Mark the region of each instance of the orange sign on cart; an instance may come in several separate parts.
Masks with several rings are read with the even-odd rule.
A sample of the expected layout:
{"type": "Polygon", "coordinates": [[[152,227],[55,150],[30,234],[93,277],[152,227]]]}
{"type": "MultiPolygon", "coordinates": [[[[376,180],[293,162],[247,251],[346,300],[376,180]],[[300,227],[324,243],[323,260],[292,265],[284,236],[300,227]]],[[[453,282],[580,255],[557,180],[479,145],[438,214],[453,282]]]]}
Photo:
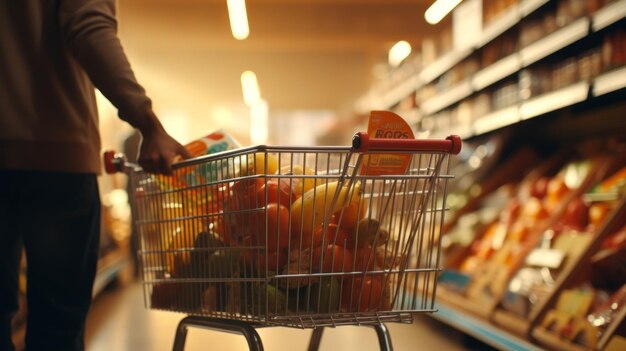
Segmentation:
{"type": "MultiPolygon", "coordinates": [[[[371,111],[368,126],[368,134],[373,138],[414,139],[414,135],[412,130],[406,121],[395,113],[387,111],[371,111]]],[[[400,175],[405,174],[411,159],[411,154],[383,154],[375,153],[364,156],[361,172],[362,175],[400,175]]]]}

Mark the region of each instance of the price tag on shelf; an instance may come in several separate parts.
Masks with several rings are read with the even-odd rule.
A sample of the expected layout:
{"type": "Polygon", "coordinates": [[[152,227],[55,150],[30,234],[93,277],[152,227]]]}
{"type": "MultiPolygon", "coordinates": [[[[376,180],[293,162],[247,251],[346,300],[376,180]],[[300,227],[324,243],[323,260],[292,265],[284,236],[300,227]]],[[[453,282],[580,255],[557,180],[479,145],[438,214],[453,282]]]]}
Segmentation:
{"type": "Polygon", "coordinates": [[[561,250],[553,249],[540,248],[536,248],[530,253],[526,259],[526,263],[529,265],[539,267],[545,267],[549,268],[556,269],[560,267],[565,257],[565,253],[561,250]]]}

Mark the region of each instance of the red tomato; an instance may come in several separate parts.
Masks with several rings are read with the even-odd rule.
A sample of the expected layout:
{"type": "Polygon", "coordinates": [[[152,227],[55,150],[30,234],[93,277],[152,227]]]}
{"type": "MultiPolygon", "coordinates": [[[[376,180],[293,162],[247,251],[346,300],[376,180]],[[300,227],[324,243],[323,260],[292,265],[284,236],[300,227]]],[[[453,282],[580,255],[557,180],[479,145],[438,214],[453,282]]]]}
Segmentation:
{"type": "Polygon", "coordinates": [[[323,252],[321,247],[315,248],[313,254],[313,265],[314,269],[320,269],[320,263],[323,253],[323,262],[321,266],[321,272],[327,273],[330,272],[352,272],[353,258],[352,253],[341,246],[337,245],[329,244],[323,252]]]}
{"type": "Polygon", "coordinates": [[[256,254],[252,255],[253,264],[257,267],[262,271],[266,271],[266,258],[267,260],[267,270],[275,272],[281,272],[283,268],[287,262],[287,256],[283,249],[276,251],[271,251],[267,253],[267,257],[262,251],[257,256],[256,254]]]}
{"type": "Polygon", "coordinates": [[[318,248],[322,245],[335,244],[344,247],[351,247],[350,234],[346,230],[339,228],[337,224],[331,222],[326,226],[326,230],[324,233],[324,225],[320,224],[316,227],[312,235],[313,236],[303,236],[300,241],[299,235],[295,235],[291,238],[296,241],[301,242],[304,248],[318,248]]]}
{"type": "Polygon", "coordinates": [[[213,213],[218,213],[224,210],[225,205],[230,196],[230,188],[229,184],[225,184],[221,185],[214,185],[207,187],[196,188],[190,191],[190,200],[195,204],[195,212],[202,214],[213,213]]]}
{"type": "Polygon", "coordinates": [[[366,276],[363,278],[358,276],[356,277],[347,279],[342,296],[342,309],[347,312],[368,312],[386,310],[390,310],[389,293],[388,286],[384,290],[382,285],[383,281],[383,276],[378,277],[366,276]]]}
{"type": "Polygon", "coordinates": [[[266,211],[259,212],[252,217],[251,235],[253,239],[253,242],[257,242],[263,246],[266,244],[265,240],[266,236],[266,230],[267,228],[267,246],[268,250],[273,251],[286,248],[289,243],[289,211],[287,207],[274,203],[269,203],[266,207],[266,211]]]}
{"type": "Polygon", "coordinates": [[[343,209],[343,214],[339,211],[333,215],[336,221],[339,221],[339,217],[341,217],[341,223],[339,223],[341,227],[349,231],[353,231],[357,226],[360,219],[364,218],[367,209],[365,201],[357,201],[343,209]]]}
{"type": "MultiPolygon", "coordinates": [[[[335,244],[344,247],[350,247],[351,241],[351,236],[349,232],[343,228],[338,226],[336,223],[329,223],[326,229],[324,237],[325,243],[331,244],[335,244]]],[[[323,230],[323,225],[320,225],[316,230],[321,234],[323,230]]]]}
{"type": "Polygon", "coordinates": [[[565,227],[571,228],[575,230],[581,231],[588,225],[589,213],[589,207],[579,196],[569,202],[563,215],[561,220],[565,227]]]}
{"type": "Polygon", "coordinates": [[[266,183],[265,183],[259,188],[257,194],[259,204],[272,203],[278,203],[287,207],[288,208],[295,199],[295,197],[288,182],[284,180],[272,179],[268,179],[266,183]],[[267,194],[267,200],[265,199],[267,194]]]}
{"type": "Polygon", "coordinates": [[[245,210],[263,207],[265,203],[263,202],[259,203],[257,196],[258,189],[264,185],[264,179],[256,178],[254,179],[247,179],[234,182],[231,188],[232,194],[229,199],[229,208],[234,211],[245,210]]]}
{"type": "Polygon", "coordinates": [[[241,237],[247,235],[251,235],[253,230],[252,225],[258,222],[256,218],[257,213],[251,210],[261,208],[265,205],[257,202],[257,191],[264,183],[262,179],[254,178],[256,179],[246,179],[234,182],[231,187],[231,195],[228,199],[228,204],[227,209],[224,213],[224,219],[228,228],[232,228],[234,236],[241,237]]]}

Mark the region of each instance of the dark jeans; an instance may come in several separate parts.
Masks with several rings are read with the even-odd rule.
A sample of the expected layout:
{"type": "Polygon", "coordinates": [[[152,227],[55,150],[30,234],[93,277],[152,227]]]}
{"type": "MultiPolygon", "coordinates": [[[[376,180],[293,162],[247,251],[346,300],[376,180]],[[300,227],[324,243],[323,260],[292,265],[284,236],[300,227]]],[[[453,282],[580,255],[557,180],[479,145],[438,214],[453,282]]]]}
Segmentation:
{"type": "Polygon", "coordinates": [[[28,312],[25,344],[28,351],[43,350],[84,350],[84,324],[92,298],[92,287],[97,266],[100,225],[100,201],[96,174],[76,174],[30,171],[0,171],[0,350],[12,350],[10,322],[18,306],[18,273],[22,246],[25,250],[27,261],[27,292],[28,312]]]}

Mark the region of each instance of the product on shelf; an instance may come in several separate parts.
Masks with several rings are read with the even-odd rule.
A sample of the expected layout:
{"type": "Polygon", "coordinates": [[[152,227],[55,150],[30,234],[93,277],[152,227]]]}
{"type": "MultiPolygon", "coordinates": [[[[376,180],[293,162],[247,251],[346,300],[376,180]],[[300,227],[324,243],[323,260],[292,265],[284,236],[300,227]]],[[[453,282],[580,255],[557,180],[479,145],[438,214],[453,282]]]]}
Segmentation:
{"type": "Polygon", "coordinates": [[[488,114],[491,110],[491,95],[485,92],[480,92],[482,93],[477,94],[475,98],[471,101],[472,109],[472,119],[475,120],[479,118],[488,114]]]}
{"type": "Polygon", "coordinates": [[[399,66],[386,69],[381,65],[376,71],[376,81],[373,86],[373,91],[378,95],[384,95],[406,81],[413,76],[419,73],[422,68],[422,57],[421,53],[412,53],[410,56],[403,60],[399,66]]]}
{"type": "Polygon", "coordinates": [[[521,22],[519,36],[519,47],[522,48],[526,47],[549,34],[556,29],[556,15],[552,12],[547,12],[541,17],[534,16],[528,18],[521,22]]]}
{"type": "Polygon", "coordinates": [[[578,64],[578,69],[580,80],[589,81],[603,72],[604,66],[602,62],[601,48],[593,48],[585,52],[579,57],[578,64]]]}
{"type": "Polygon", "coordinates": [[[562,274],[567,274],[595,239],[605,221],[618,205],[619,197],[609,197],[605,195],[615,192],[620,193],[626,182],[626,166],[613,174],[609,175],[606,180],[593,187],[587,195],[574,198],[569,202],[565,211],[559,220],[542,234],[542,238],[540,242],[527,256],[523,265],[510,282],[506,293],[501,304],[503,308],[521,317],[526,318],[533,307],[541,304],[553,291],[562,274]],[[594,197],[598,200],[591,201],[594,197]]]}
{"type": "Polygon", "coordinates": [[[591,1],[587,0],[561,0],[557,2],[556,18],[557,26],[562,27],[587,14],[589,10],[593,7],[594,0],[591,1]]]}
{"type": "Polygon", "coordinates": [[[622,28],[618,28],[613,31],[606,34],[604,40],[602,47],[602,62],[606,70],[622,67],[626,64],[626,30],[622,28]]]}
{"type": "MultiPolygon", "coordinates": [[[[500,187],[500,188],[484,198],[481,202],[481,206],[478,210],[459,216],[454,227],[447,231],[442,242],[442,251],[444,267],[454,267],[459,266],[462,261],[464,253],[468,249],[481,233],[485,231],[489,225],[495,221],[500,213],[502,208],[510,201],[514,194],[514,186],[510,184],[500,187]]],[[[451,283],[449,286],[455,286],[451,283]]]]}
{"type": "Polygon", "coordinates": [[[427,84],[416,92],[416,100],[420,103],[429,99],[436,96],[437,94],[437,90],[434,84],[427,84]]]}
{"type": "MultiPolygon", "coordinates": [[[[559,295],[553,308],[548,311],[538,327],[542,332],[538,332],[539,340],[544,339],[543,335],[555,335],[560,339],[588,350],[594,350],[602,344],[606,344],[606,331],[623,323],[623,312],[626,305],[626,260],[626,246],[623,242],[608,252],[603,248],[591,257],[585,268],[572,285],[563,290],[559,295]]],[[[626,231],[625,220],[621,211],[622,228],[606,239],[613,242],[616,237],[626,237],[626,231]]]]}
{"type": "MultiPolygon", "coordinates": [[[[481,234],[473,241],[471,246],[463,256],[457,259],[456,265],[447,268],[467,277],[465,284],[449,284],[456,290],[476,302],[493,308],[506,291],[512,276],[522,264],[530,251],[540,240],[544,231],[555,221],[559,213],[565,211],[566,204],[579,190],[589,176],[593,162],[589,160],[575,159],[567,163],[557,172],[551,171],[559,162],[559,158],[554,158],[540,166],[523,180],[517,188],[515,194],[502,206],[495,219],[485,226],[481,234]]],[[[442,284],[446,286],[446,281],[442,278],[442,284]]]]}
{"type": "Polygon", "coordinates": [[[518,49],[517,41],[518,41],[519,34],[516,29],[507,32],[486,45],[481,51],[481,67],[485,68],[495,63],[499,60],[515,53],[518,49]]]}
{"type": "Polygon", "coordinates": [[[550,71],[546,65],[539,65],[534,67],[522,70],[519,75],[519,91],[520,99],[525,100],[535,97],[550,91],[551,87],[550,76],[550,71]]]}
{"type": "Polygon", "coordinates": [[[450,166],[457,175],[454,182],[449,184],[448,194],[446,206],[450,208],[450,213],[445,216],[444,232],[455,225],[459,216],[476,210],[479,206],[481,200],[503,185],[522,176],[532,163],[539,158],[531,149],[525,147],[512,151],[510,155],[503,156],[509,136],[505,133],[500,133],[484,140],[464,142],[463,150],[450,166]]]}
{"type": "Polygon", "coordinates": [[[488,26],[492,22],[511,9],[515,5],[520,1],[516,0],[483,0],[483,27],[488,26]]]}
{"type": "Polygon", "coordinates": [[[491,108],[493,112],[515,104],[519,102],[520,98],[519,90],[517,82],[513,80],[509,80],[502,83],[497,86],[494,91],[492,95],[492,104],[491,108]]]}
{"type": "Polygon", "coordinates": [[[458,267],[464,258],[473,242],[496,220],[502,210],[516,194],[517,183],[533,164],[538,161],[539,157],[532,149],[525,147],[515,151],[503,160],[499,160],[501,154],[495,150],[488,150],[501,146],[496,141],[503,138],[494,138],[489,142],[478,145],[469,157],[469,169],[455,169],[456,174],[468,174],[468,176],[461,177],[449,194],[447,203],[450,207],[451,211],[444,226],[445,234],[442,239],[442,261],[444,267],[458,267]]]}

